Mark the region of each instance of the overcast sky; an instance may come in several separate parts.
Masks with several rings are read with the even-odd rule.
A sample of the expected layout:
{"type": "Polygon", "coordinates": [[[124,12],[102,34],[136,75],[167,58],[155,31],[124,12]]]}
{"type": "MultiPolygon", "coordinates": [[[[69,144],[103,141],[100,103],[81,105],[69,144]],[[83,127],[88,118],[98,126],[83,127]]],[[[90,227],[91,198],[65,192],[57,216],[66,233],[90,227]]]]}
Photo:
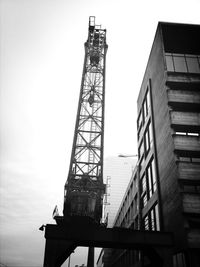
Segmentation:
{"type": "MultiPolygon", "coordinates": [[[[0,261],[9,266],[42,266],[44,250],[44,241],[43,233],[37,230],[41,224],[52,223],[51,214],[56,203],[62,213],[63,189],[67,176],[69,164],[82,71],[84,54],[84,43],[87,37],[88,23],[89,16],[96,16],[96,22],[107,29],[107,41],[109,46],[107,56],[106,81],[105,145],[105,156],[116,155],[120,153],[137,154],[136,122],[137,114],[137,98],[155,33],[158,21],[189,23],[200,24],[200,0],[170,0],[166,1],[158,0],[142,0],[138,1],[130,0],[0,0],[0,124],[0,232],[0,261]]],[[[73,258],[72,265],[85,263],[77,254],[73,258]]]]}

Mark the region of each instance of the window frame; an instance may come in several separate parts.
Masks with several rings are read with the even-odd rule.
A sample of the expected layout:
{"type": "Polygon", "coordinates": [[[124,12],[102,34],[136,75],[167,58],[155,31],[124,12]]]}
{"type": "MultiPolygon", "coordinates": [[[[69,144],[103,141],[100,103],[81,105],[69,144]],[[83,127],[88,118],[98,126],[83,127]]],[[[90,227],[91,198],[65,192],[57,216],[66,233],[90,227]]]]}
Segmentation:
{"type": "MultiPolygon", "coordinates": [[[[200,55],[185,54],[171,53],[165,53],[165,60],[167,71],[175,72],[186,73],[199,74],[200,72],[200,55]],[[178,68],[178,60],[175,59],[180,59],[178,58],[183,59],[183,60],[185,64],[185,71],[178,68]],[[193,72],[192,70],[192,67],[193,65],[189,63],[189,59],[193,59],[191,58],[196,59],[196,67],[193,68],[193,72]]],[[[179,64],[182,66],[183,66],[183,64],[179,64]]]]}

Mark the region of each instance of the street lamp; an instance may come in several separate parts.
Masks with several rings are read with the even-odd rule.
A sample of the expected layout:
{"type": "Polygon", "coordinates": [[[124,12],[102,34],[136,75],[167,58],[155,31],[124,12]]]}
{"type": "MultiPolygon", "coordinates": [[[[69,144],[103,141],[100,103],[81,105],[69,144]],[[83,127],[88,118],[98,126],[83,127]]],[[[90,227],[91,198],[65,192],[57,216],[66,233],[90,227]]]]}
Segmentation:
{"type": "Polygon", "coordinates": [[[122,157],[126,158],[131,157],[138,157],[138,155],[136,154],[133,155],[129,154],[119,154],[118,157],[122,157]]]}

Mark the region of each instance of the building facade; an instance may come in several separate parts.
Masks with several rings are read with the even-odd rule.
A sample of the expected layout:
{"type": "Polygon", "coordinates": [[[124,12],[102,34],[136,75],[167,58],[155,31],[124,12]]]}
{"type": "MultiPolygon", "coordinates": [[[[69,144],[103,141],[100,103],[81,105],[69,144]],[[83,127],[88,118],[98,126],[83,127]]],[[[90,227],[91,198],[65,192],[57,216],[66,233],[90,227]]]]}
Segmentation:
{"type": "MultiPolygon", "coordinates": [[[[145,73],[137,101],[138,111],[137,127],[138,135],[138,166],[136,167],[116,217],[115,226],[152,231],[161,231],[174,232],[173,267],[196,267],[200,265],[200,139],[200,25],[195,25],[159,22],[145,73]]],[[[121,250],[121,251],[112,250],[108,265],[113,267],[136,266],[146,266],[150,263],[141,252],[121,250]]]]}
{"type": "MultiPolygon", "coordinates": [[[[104,182],[107,186],[106,187],[106,193],[104,201],[104,212],[103,210],[104,217],[107,223],[107,227],[112,228],[114,225],[114,221],[119,208],[121,202],[126,191],[127,185],[128,184],[133,170],[137,162],[137,158],[129,158],[117,156],[110,156],[105,158],[104,167],[104,182]]],[[[107,265],[111,254],[111,249],[103,249],[99,255],[98,262],[97,266],[102,266],[107,265]]]]}
{"type": "Polygon", "coordinates": [[[121,202],[126,191],[127,185],[129,182],[133,169],[135,166],[137,162],[137,158],[132,159],[132,158],[119,157],[115,156],[110,156],[105,158],[104,167],[104,182],[107,186],[106,187],[106,196],[104,208],[104,216],[107,217],[107,227],[113,227],[114,221],[115,218],[119,208],[121,202]]]}

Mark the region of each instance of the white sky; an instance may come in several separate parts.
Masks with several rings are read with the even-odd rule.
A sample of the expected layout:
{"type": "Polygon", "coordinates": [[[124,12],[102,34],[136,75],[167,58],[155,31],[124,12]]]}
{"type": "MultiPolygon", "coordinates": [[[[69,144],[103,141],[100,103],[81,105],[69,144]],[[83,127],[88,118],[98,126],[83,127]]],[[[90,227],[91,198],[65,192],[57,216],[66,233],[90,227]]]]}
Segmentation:
{"type": "MultiPolygon", "coordinates": [[[[0,199],[0,247],[1,261],[5,264],[12,266],[42,266],[44,249],[44,236],[38,229],[41,224],[52,223],[51,216],[54,207],[57,203],[62,212],[64,182],[67,177],[82,72],[84,53],[84,43],[87,37],[88,23],[89,16],[96,16],[96,22],[107,29],[107,41],[109,46],[107,56],[106,87],[105,156],[116,155],[120,153],[137,154],[136,123],[136,102],[155,33],[158,21],[178,22],[200,24],[200,0],[170,0],[166,1],[158,0],[143,0],[137,1],[127,0],[0,0],[0,94],[0,139],[1,143],[0,150],[0,199]]],[[[72,265],[86,263],[77,253],[72,258],[72,265]]]]}

